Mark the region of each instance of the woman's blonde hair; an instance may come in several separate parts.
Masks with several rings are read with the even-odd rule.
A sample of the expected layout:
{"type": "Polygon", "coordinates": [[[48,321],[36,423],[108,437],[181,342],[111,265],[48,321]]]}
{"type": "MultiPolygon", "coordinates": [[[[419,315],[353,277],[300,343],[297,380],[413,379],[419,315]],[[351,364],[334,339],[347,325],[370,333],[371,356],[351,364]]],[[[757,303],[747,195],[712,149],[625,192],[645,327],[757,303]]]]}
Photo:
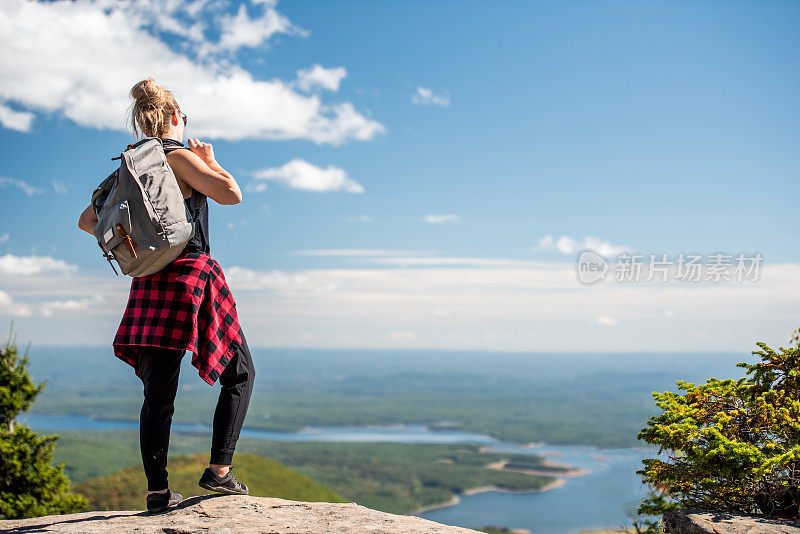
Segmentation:
{"type": "Polygon", "coordinates": [[[134,99],[131,117],[135,137],[138,138],[140,131],[143,136],[152,137],[160,137],[166,133],[169,127],[169,119],[174,112],[180,109],[175,99],[170,91],[156,84],[152,78],[147,78],[135,84],[130,91],[130,96],[134,99]]]}

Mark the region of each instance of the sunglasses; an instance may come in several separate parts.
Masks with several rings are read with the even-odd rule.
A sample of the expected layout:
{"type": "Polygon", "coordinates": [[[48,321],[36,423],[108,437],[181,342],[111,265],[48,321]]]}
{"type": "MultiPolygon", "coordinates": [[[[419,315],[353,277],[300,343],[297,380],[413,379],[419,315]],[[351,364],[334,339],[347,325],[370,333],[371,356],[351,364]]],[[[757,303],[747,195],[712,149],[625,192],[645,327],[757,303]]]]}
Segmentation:
{"type": "Polygon", "coordinates": [[[183,112],[179,111],[179,113],[183,121],[185,127],[187,124],[187,117],[183,112]]]}

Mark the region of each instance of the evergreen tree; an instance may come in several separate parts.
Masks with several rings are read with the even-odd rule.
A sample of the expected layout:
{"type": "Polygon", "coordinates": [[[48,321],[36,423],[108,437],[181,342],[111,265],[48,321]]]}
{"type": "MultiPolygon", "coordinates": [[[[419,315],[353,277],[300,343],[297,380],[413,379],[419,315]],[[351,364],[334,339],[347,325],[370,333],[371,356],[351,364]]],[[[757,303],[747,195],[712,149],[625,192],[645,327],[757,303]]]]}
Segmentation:
{"type": "Polygon", "coordinates": [[[27,350],[25,356],[20,356],[10,334],[8,339],[0,349],[0,519],[11,519],[77,512],[87,506],[87,502],[82,496],[69,493],[70,482],[63,473],[63,464],[56,467],[51,465],[53,450],[58,436],[39,436],[25,425],[15,421],[18,415],[28,410],[36,397],[43,389],[44,383],[34,385],[27,371],[28,361],[27,350]]]}
{"type": "MultiPolygon", "coordinates": [[[[780,348],[776,351],[759,341],[760,350],[752,352],[762,360],[754,364],[741,362],[736,365],[745,368],[747,376],[737,380],[708,378],[706,384],[698,385],[679,380],[676,385],[686,393],[652,392],[663,414],[649,418],[648,427],[638,434],[639,438],[670,452],[668,460],[644,459],[644,470],[637,471],[646,483],[663,490],[661,495],[652,495],[642,503],[638,513],[659,514],[676,507],[744,513],[761,513],[770,517],[795,518],[800,514],[800,347],[780,348]]],[[[793,344],[797,345],[798,333],[793,336],[793,344]]]]}

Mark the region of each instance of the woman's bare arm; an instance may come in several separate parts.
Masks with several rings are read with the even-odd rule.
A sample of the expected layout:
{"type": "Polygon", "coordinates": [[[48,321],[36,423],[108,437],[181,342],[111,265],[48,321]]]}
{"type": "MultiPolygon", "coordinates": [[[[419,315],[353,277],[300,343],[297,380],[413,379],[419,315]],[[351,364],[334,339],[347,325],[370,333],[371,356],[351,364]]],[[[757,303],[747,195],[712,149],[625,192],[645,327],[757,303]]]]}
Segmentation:
{"type": "MultiPolygon", "coordinates": [[[[177,177],[192,187],[221,204],[226,204],[230,205],[239,203],[242,199],[241,191],[235,179],[217,163],[214,158],[212,146],[208,143],[202,143],[194,139],[189,139],[189,146],[191,151],[181,150],[173,150],[168,156],[168,161],[177,177]]],[[[88,233],[93,235],[95,226],[98,220],[93,208],[90,204],[81,214],[78,221],[78,227],[88,233]]]]}
{"type": "Polygon", "coordinates": [[[79,218],[78,223],[78,227],[88,233],[93,234],[94,228],[98,221],[98,219],[93,208],[90,204],[82,213],[79,218]]]}
{"type": "Polygon", "coordinates": [[[173,150],[168,155],[168,161],[177,178],[181,180],[194,189],[221,204],[232,205],[241,202],[242,194],[238,184],[235,179],[216,162],[211,144],[201,142],[196,139],[188,139],[189,150],[173,150]]]}

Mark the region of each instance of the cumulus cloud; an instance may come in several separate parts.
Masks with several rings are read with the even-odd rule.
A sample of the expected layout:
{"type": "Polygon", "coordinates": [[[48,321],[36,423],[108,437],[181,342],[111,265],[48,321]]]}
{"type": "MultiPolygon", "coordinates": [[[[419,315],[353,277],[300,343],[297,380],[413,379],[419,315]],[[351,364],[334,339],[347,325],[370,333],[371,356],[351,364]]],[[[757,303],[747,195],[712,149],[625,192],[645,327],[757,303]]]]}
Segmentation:
{"type": "Polygon", "coordinates": [[[10,129],[22,132],[30,132],[34,118],[34,114],[29,112],[22,112],[14,110],[1,102],[0,105],[0,125],[10,129]]]}
{"type": "Polygon", "coordinates": [[[363,186],[348,176],[345,170],[329,165],[325,168],[318,167],[306,161],[295,158],[280,167],[262,169],[254,172],[255,182],[249,187],[255,192],[266,188],[262,181],[277,181],[293,189],[305,190],[318,192],[341,191],[352,193],[364,193],[363,186]]]}
{"type": "Polygon", "coordinates": [[[338,91],[342,79],[346,78],[346,69],[343,67],[338,67],[327,69],[316,63],[311,69],[297,70],[297,79],[296,83],[299,88],[304,91],[310,91],[317,87],[326,90],[335,92],[338,91]]]}
{"type": "Polygon", "coordinates": [[[411,97],[412,103],[416,105],[434,105],[442,107],[450,107],[450,97],[446,92],[443,94],[436,94],[432,89],[421,86],[418,86],[416,92],[411,97]]]}
{"type": "Polygon", "coordinates": [[[30,306],[23,304],[15,303],[11,297],[7,292],[0,290],[0,315],[8,315],[22,317],[32,316],[33,312],[30,306]]]}
{"type": "Polygon", "coordinates": [[[9,254],[0,257],[0,276],[7,275],[20,275],[27,276],[54,272],[58,273],[65,272],[71,273],[77,271],[77,266],[69,264],[61,260],[48,256],[17,256],[9,254]]]}
{"type": "Polygon", "coordinates": [[[26,195],[31,196],[43,193],[43,190],[37,187],[33,186],[22,180],[6,177],[0,176],[0,188],[5,188],[9,186],[17,187],[18,188],[25,192],[26,195]]]}
{"type": "MultiPolygon", "coordinates": [[[[101,0],[38,2],[30,0],[10,0],[0,3],[0,69],[0,102],[26,108],[24,113],[59,113],[83,127],[118,130],[128,130],[129,90],[139,80],[151,76],[172,92],[191,119],[190,129],[193,136],[232,140],[249,139],[306,139],[318,144],[340,144],[350,140],[367,140],[385,131],[384,125],[356,111],[350,102],[324,104],[318,96],[297,93],[290,83],[279,79],[259,80],[225,54],[233,54],[239,47],[257,45],[277,33],[300,34],[283,16],[274,12],[274,2],[265,2],[267,12],[253,20],[241,7],[235,15],[224,13],[227,3],[198,0],[194,2],[139,0],[128,2],[101,0]],[[208,37],[216,31],[220,36],[216,42],[208,37]]],[[[6,113],[3,122],[25,127],[24,117],[6,113]]]]}
{"type": "Polygon", "coordinates": [[[219,39],[217,43],[203,43],[204,47],[200,52],[207,54],[219,50],[234,51],[242,47],[256,48],[275,34],[280,33],[291,35],[308,36],[309,32],[291,23],[287,18],[276,11],[275,6],[278,2],[268,2],[268,6],[262,15],[257,17],[250,17],[245,4],[240,5],[236,15],[230,16],[224,16],[219,19],[221,30],[219,39]]]}
{"type": "Polygon", "coordinates": [[[459,220],[459,216],[456,214],[432,214],[424,217],[425,222],[433,224],[441,224],[451,222],[456,222],[459,220]]]}
{"type": "Polygon", "coordinates": [[[532,252],[548,251],[555,250],[563,254],[571,255],[586,249],[591,250],[605,257],[611,257],[616,256],[624,252],[630,252],[632,249],[626,246],[612,245],[611,243],[592,236],[587,236],[582,241],[568,236],[562,236],[556,239],[551,235],[546,235],[539,240],[537,246],[532,248],[532,252]]]}
{"type": "Polygon", "coordinates": [[[0,244],[6,243],[10,238],[10,235],[6,232],[2,233],[4,234],[0,234],[0,244]]]}

